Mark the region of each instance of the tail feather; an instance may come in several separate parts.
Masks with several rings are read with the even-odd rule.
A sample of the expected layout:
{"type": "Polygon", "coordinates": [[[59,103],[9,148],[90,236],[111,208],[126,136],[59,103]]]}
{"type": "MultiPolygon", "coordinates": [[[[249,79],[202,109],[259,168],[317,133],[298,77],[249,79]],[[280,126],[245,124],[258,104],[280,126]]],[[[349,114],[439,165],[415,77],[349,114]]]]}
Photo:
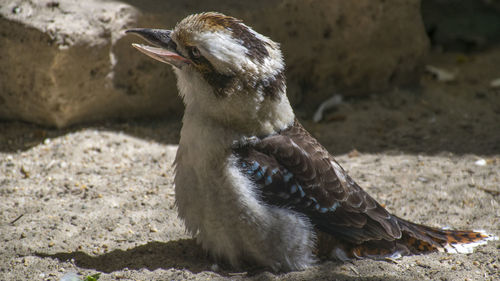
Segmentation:
{"type": "Polygon", "coordinates": [[[397,218],[403,232],[403,236],[398,242],[406,245],[412,253],[417,254],[435,251],[445,251],[451,253],[471,253],[474,247],[485,244],[490,240],[498,240],[498,237],[489,234],[482,230],[461,230],[441,229],[413,223],[397,218]]]}
{"type": "Polygon", "coordinates": [[[467,232],[462,231],[452,232],[448,241],[448,242],[445,246],[445,250],[450,253],[472,253],[474,248],[477,246],[486,244],[489,241],[496,240],[500,239],[498,237],[487,233],[483,230],[475,230],[467,232]],[[457,239],[456,235],[460,235],[461,236],[457,239]],[[466,242],[462,242],[465,240],[466,242]]]}
{"type": "Polygon", "coordinates": [[[472,253],[474,248],[477,246],[486,244],[489,240],[498,240],[497,236],[491,235],[482,230],[459,230],[441,229],[413,223],[396,217],[398,223],[401,228],[402,232],[401,238],[391,241],[383,240],[372,240],[363,242],[359,244],[344,241],[336,239],[331,235],[318,231],[318,255],[323,258],[329,258],[333,257],[344,261],[353,259],[366,258],[376,259],[395,258],[402,256],[416,254],[422,254],[432,252],[465,253],[472,253]]]}

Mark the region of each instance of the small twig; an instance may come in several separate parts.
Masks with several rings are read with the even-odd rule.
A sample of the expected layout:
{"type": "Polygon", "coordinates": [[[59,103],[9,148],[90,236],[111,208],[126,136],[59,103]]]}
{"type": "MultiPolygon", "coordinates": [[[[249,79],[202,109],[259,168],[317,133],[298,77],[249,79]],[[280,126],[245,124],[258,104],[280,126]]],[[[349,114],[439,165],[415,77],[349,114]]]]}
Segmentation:
{"type": "Polygon", "coordinates": [[[359,275],[359,271],[351,264],[348,265],[348,266],[355,274],[359,275]]]}
{"type": "Polygon", "coordinates": [[[245,272],[239,272],[231,273],[231,272],[227,274],[230,276],[245,276],[249,273],[245,272]]]}
{"type": "Polygon", "coordinates": [[[500,195],[500,191],[490,189],[479,186],[476,186],[476,188],[477,188],[491,194],[491,195],[496,196],[500,195]]]}
{"type": "Polygon", "coordinates": [[[385,257],[385,260],[389,262],[391,262],[395,264],[399,264],[399,260],[398,262],[396,259],[389,257],[385,257]]]}
{"type": "Polygon", "coordinates": [[[9,223],[12,225],[24,216],[24,214],[22,214],[20,215],[12,221],[9,223]]]}
{"type": "Polygon", "coordinates": [[[424,268],[430,269],[432,267],[426,264],[421,263],[423,262],[417,261],[416,264],[421,267],[424,268]]]}

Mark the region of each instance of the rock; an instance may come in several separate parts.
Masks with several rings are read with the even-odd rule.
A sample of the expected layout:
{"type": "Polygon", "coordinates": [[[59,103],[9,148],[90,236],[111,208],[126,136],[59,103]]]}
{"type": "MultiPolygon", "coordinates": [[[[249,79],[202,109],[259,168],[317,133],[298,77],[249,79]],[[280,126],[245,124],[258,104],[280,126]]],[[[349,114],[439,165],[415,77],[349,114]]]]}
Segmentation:
{"type": "Polygon", "coordinates": [[[273,27],[269,35],[282,43],[288,68],[287,75],[291,98],[294,104],[303,103],[310,106],[315,106],[335,93],[346,96],[359,95],[366,95],[387,90],[391,87],[416,83],[423,69],[423,61],[429,49],[429,44],[420,15],[420,0],[400,0],[380,1],[366,0],[358,1],[326,0],[310,2],[305,1],[285,2],[275,11],[271,11],[264,26],[273,27]]]}
{"type": "Polygon", "coordinates": [[[130,5],[114,1],[97,1],[61,0],[63,1],[8,1],[0,6],[0,96],[0,118],[22,120],[50,126],[62,127],[77,123],[99,120],[106,118],[122,118],[164,113],[173,108],[179,110],[181,103],[177,99],[177,104],[164,97],[164,90],[169,88],[165,84],[172,85],[171,93],[175,90],[173,75],[167,67],[157,67],[146,58],[134,57],[129,43],[122,43],[124,35],[123,30],[137,22],[138,11],[130,5]],[[152,67],[156,70],[153,80],[147,69],[152,67]],[[134,76],[136,72],[141,72],[139,80],[134,76]]]}
{"type": "Polygon", "coordinates": [[[141,39],[124,35],[123,30],[132,27],[172,28],[175,23],[191,13],[213,10],[217,6],[218,11],[243,19],[247,25],[281,43],[287,65],[288,93],[292,102],[305,108],[313,108],[336,92],[345,95],[364,95],[417,81],[428,49],[428,42],[420,15],[420,0],[367,0],[353,1],[331,0],[316,1],[260,0],[244,3],[226,0],[150,1],[87,1],[67,0],[51,1],[5,0],[0,7],[0,118],[23,120],[51,126],[64,127],[72,124],[108,118],[128,118],[138,116],[180,114],[183,108],[177,93],[174,75],[170,68],[136,52],[129,44],[141,39]]]}

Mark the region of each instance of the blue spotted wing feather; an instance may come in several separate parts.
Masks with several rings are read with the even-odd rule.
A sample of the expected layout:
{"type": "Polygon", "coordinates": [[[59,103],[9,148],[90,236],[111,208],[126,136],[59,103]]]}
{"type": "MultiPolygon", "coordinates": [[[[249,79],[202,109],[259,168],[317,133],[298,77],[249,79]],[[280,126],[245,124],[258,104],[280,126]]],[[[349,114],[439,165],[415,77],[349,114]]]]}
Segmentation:
{"type": "Polygon", "coordinates": [[[401,231],[395,219],[382,207],[356,184],[340,167],[333,158],[297,121],[292,127],[277,134],[264,138],[250,146],[243,146],[235,150],[239,158],[241,168],[249,177],[253,179],[259,188],[263,201],[269,204],[287,207],[307,215],[318,229],[355,243],[376,239],[394,240],[401,237],[401,231]]]}

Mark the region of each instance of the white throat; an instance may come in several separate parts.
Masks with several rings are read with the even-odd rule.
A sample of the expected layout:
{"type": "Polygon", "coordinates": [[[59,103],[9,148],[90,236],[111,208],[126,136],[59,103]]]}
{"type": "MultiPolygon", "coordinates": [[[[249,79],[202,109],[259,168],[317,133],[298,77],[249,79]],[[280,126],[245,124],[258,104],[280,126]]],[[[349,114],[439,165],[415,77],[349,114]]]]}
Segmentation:
{"type": "Polygon", "coordinates": [[[245,136],[263,136],[273,134],[288,127],[294,123],[295,116],[292,108],[285,93],[280,93],[278,97],[274,99],[265,96],[256,89],[244,90],[226,97],[217,97],[208,83],[206,83],[200,75],[194,71],[174,69],[177,76],[179,93],[185,104],[184,125],[192,119],[198,119],[204,122],[210,122],[214,126],[218,126],[227,130],[233,131],[236,135],[245,136]]]}

